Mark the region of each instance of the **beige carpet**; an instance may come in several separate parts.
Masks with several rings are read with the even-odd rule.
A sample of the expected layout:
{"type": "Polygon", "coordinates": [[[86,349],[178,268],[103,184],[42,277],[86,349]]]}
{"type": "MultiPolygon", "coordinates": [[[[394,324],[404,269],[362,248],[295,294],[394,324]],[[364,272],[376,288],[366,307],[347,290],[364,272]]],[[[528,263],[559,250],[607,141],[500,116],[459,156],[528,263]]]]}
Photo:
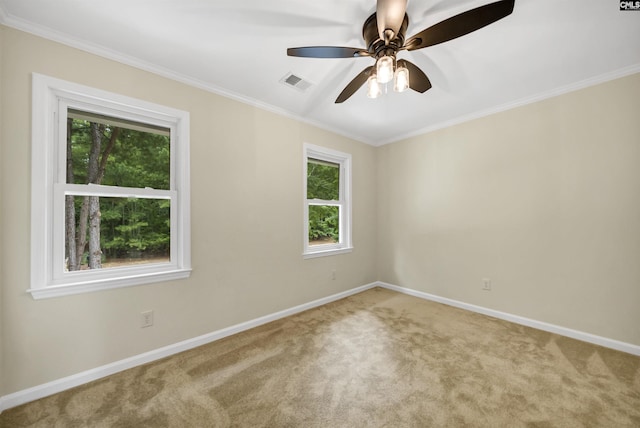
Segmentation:
{"type": "Polygon", "coordinates": [[[374,427],[640,427],[640,358],[386,290],[378,288],[281,320],[157,362],[135,368],[47,398],[5,411],[0,416],[1,427],[374,427]]]}

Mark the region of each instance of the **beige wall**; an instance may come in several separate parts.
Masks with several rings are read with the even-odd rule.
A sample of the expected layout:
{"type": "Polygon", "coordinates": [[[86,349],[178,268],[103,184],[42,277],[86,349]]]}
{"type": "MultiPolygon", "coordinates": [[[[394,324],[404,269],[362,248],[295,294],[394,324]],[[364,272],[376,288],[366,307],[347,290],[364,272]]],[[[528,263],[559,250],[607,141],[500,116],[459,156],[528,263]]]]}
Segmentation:
{"type": "Polygon", "coordinates": [[[630,76],[379,148],[378,157],[379,280],[457,300],[634,344],[640,346],[640,117],[640,74],[630,76]],[[481,291],[481,279],[491,278],[493,291],[481,291]]]}
{"type": "MultiPolygon", "coordinates": [[[[3,233],[4,204],[2,199],[4,178],[1,169],[0,172],[0,397],[3,393],[2,385],[4,385],[3,376],[4,371],[3,356],[4,317],[3,316],[4,310],[2,297],[4,280],[3,271],[3,246],[1,243],[4,242],[3,233]]],[[[4,66],[3,55],[4,27],[0,25],[0,166],[2,166],[2,146],[1,142],[4,138],[3,134],[4,130],[2,113],[4,106],[4,99],[3,95],[4,79],[2,79],[4,66]]]]}
{"type": "Polygon", "coordinates": [[[376,198],[372,184],[375,180],[375,148],[281,116],[5,27],[2,82],[5,110],[0,118],[6,126],[1,133],[2,214],[1,227],[4,261],[2,274],[4,338],[3,343],[5,371],[0,396],[86,370],[369,283],[375,280],[376,198]],[[193,271],[191,279],[35,301],[24,291],[29,287],[30,193],[30,104],[32,71],[191,112],[192,257],[193,271]],[[353,237],[355,248],[351,254],[302,260],[302,146],[304,141],[353,154],[353,237]],[[139,327],[140,311],[155,310],[154,327],[143,329],[139,327]],[[336,269],[337,279],[331,281],[331,271],[336,269]]]}
{"type": "Polygon", "coordinates": [[[640,74],[375,149],[317,128],[27,34],[0,26],[0,147],[0,394],[1,396],[378,280],[640,345],[640,262],[640,120],[640,74]],[[32,71],[190,111],[191,115],[192,247],[194,272],[188,280],[35,301],[24,291],[29,287],[30,193],[30,87],[32,71]],[[354,253],[334,257],[302,260],[301,158],[303,141],[352,153],[354,176],[354,253]],[[139,312],[154,309],[155,326],[139,329],[139,312]],[[493,291],[480,291],[483,276],[493,279],[493,291]],[[337,270],[337,281],[330,280],[331,270],[337,270]]]}

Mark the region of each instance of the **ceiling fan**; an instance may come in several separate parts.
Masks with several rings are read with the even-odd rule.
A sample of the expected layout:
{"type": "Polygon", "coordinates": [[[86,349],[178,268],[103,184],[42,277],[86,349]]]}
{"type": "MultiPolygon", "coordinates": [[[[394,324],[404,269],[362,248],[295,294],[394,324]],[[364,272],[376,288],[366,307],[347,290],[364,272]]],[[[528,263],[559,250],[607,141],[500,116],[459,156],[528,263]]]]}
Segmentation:
{"type": "Polygon", "coordinates": [[[431,83],[426,75],[415,64],[403,59],[397,59],[397,53],[404,50],[412,51],[445,42],[478,30],[511,14],[513,10],[515,0],[503,0],[478,7],[454,16],[429,27],[405,40],[405,35],[409,20],[406,10],[407,0],[377,0],[376,12],[365,21],[363,28],[363,36],[366,48],[360,48],[329,46],[315,46],[291,48],[287,49],[287,55],[298,57],[325,58],[340,58],[373,57],[376,61],[375,66],[368,66],[348,84],[336,99],[335,103],[342,103],[350,97],[366,82],[367,86],[367,95],[371,98],[376,98],[381,92],[381,85],[394,80],[394,90],[401,92],[409,88],[421,93],[431,88],[431,83]]]}

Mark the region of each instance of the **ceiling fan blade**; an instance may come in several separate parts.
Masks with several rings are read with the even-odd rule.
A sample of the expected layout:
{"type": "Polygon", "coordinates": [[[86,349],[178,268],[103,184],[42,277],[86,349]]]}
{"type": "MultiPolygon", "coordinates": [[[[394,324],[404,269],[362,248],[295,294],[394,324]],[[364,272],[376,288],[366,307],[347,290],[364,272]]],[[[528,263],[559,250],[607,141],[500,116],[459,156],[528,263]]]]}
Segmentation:
{"type": "Polygon", "coordinates": [[[360,73],[347,85],[336,99],[335,103],[341,103],[345,101],[350,97],[366,82],[370,75],[373,66],[369,66],[360,73]]]}
{"type": "Polygon", "coordinates": [[[414,64],[408,61],[404,60],[398,60],[398,66],[402,65],[406,66],[409,71],[409,87],[414,90],[418,92],[423,93],[430,89],[432,86],[430,81],[424,72],[418,67],[414,64]]]}
{"type": "Polygon", "coordinates": [[[409,51],[423,48],[445,42],[470,33],[486,26],[511,14],[513,10],[515,0],[501,0],[462,13],[447,19],[424,30],[408,39],[404,47],[409,51]]]}
{"type": "Polygon", "coordinates": [[[407,0],[377,0],[376,14],[378,33],[381,39],[387,44],[396,37],[402,25],[406,11],[407,0]],[[391,35],[385,35],[385,30],[390,30],[394,33],[391,35]]]}
{"type": "Polygon", "coordinates": [[[287,56],[318,58],[350,58],[354,57],[371,56],[366,50],[360,48],[325,46],[312,46],[308,47],[287,48],[287,56]]]}

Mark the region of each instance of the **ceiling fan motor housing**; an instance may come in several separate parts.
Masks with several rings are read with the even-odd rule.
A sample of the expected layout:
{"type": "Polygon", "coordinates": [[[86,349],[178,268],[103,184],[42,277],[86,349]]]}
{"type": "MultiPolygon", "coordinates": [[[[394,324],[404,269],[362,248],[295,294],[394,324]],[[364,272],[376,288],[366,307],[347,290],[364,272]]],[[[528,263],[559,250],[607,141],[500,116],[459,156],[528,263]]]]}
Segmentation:
{"type": "Polygon", "coordinates": [[[398,50],[402,48],[405,40],[405,36],[409,21],[408,15],[405,13],[404,19],[398,32],[392,40],[390,40],[388,45],[380,38],[377,25],[377,16],[374,12],[365,22],[363,28],[363,35],[367,48],[372,57],[378,58],[385,55],[395,57],[398,50]]]}

